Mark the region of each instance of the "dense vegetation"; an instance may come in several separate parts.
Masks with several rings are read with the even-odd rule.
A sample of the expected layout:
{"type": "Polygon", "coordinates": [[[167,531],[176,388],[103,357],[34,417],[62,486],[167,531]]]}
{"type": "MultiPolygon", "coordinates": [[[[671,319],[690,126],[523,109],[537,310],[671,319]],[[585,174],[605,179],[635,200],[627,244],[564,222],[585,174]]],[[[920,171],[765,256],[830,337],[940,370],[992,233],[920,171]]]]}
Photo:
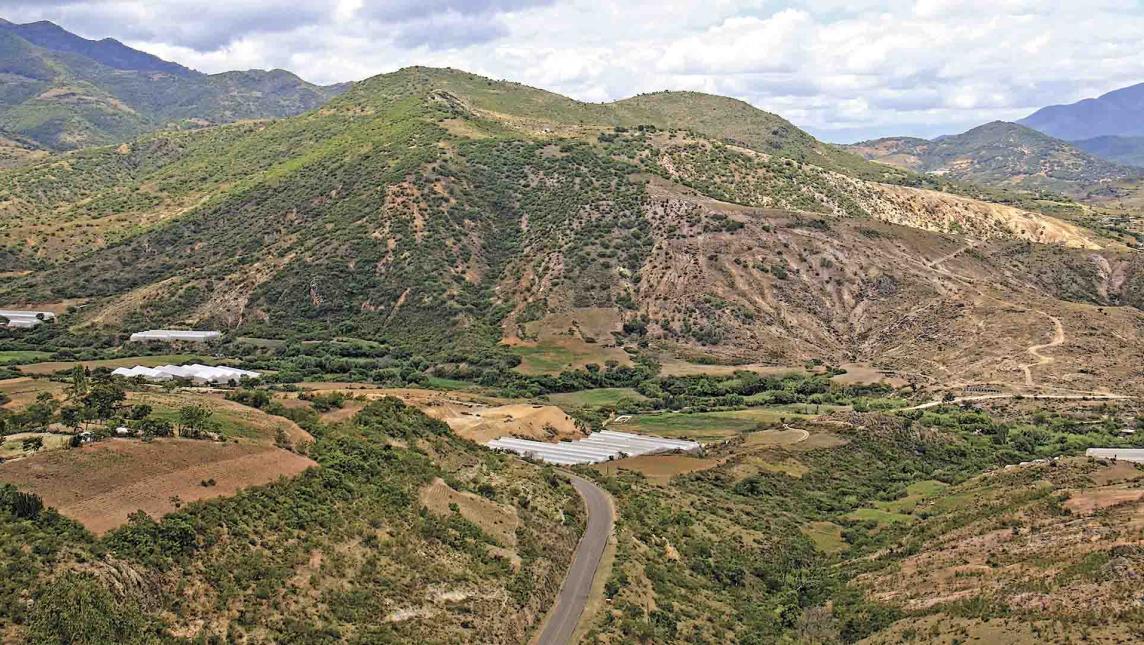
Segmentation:
{"type": "Polygon", "coordinates": [[[203,619],[203,636],[228,641],[238,639],[366,642],[433,639],[518,640],[531,629],[565,569],[584,512],[570,487],[550,473],[520,464],[453,438],[446,427],[389,398],[366,407],[349,425],[321,429],[310,454],[321,465],[294,479],[246,491],[234,497],[190,505],[158,522],[140,513],[126,526],[97,541],[74,523],[26,501],[10,488],[0,488],[0,533],[6,558],[0,629],[45,643],[70,635],[72,642],[100,642],[109,637],[140,639],[203,619]],[[437,476],[458,490],[475,492],[520,516],[515,544],[503,545],[457,513],[444,516],[422,510],[417,495],[437,476]],[[395,611],[430,609],[431,622],[415,612],[409,619],[388,620],[395,611]],[[435,596],[450,588],[463,598],[443,605],[435,596]],[[513,566],[497,553],[508,545],[521,559],[513,566]]]}
{"type": "MultiPolygon", "coordinates": [[[[814,436],[835,437],[813,447],[786,450],[738,442],[707,452],[721,462],[709,470],[673,478],[670,486],[654,485],[631,471],[594,475],[620,500],[619,545],[616,562],[606,592],[614,609],[597,620],[592,638],[668,642],[853,642],[883,629],[906,614],[897,606],[875,602],[849,583],[854,576],[870,569],[873,556],[885,567],[917,550],[927,534],[911,535],[909,550],[887,549],[909,531],[911,518],[886,511],[855,512],[865,508],[898,508],[911,492],[959,484],[988,469],[1041,456],[1077,453],[1083,446],[1118,441],[1110,431],[1043,418],[1036,427],[1017,427],[984,414],[952,408],[899,415],[875,413],[851,416],[847,425],[807,425],[814,436]],[[805,530],[822,524],[838,531],[836,547],[825,552],[805,530]]],[[[932,530],[948,530],[976,515],[935,518],[932,530]]]]}

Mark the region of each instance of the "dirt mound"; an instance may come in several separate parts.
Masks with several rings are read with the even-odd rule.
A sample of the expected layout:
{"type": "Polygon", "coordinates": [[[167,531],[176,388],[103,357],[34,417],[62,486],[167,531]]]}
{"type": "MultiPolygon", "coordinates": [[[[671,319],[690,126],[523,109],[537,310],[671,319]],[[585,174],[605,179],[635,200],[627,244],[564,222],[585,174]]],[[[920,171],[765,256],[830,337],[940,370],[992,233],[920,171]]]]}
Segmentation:
{"type": "Polygon", "coordinates": [[[460,436],[479,443],[484,443],[500,437],[511,436],[546,441],[571,440],[585,437],[584,432],[577,427],[576,422],[559,407],[524,404],[512,404],[490,407],[474,404],[464,405],[457,402],[423,408],[425,414],[443,420],[460,436]]]}

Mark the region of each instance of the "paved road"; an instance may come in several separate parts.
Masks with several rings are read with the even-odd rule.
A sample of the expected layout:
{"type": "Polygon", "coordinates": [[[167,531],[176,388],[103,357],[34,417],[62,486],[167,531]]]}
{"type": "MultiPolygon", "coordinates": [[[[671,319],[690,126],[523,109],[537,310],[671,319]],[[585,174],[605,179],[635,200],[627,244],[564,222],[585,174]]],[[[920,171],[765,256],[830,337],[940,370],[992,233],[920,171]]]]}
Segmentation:
{"type": "Polygon", "coordinates": [[[610,496],[603,489],[591,482],[575,475],[566,474],[585,502],[588,516],[587,527],[575,551],[573,560],[557,598],[556,604],[549,614],[537,642],[541,645],[564,645],[570,642],[590,595],[593,579],[598,568],[607,542],[613,531],[612,506],[610,496]]]}

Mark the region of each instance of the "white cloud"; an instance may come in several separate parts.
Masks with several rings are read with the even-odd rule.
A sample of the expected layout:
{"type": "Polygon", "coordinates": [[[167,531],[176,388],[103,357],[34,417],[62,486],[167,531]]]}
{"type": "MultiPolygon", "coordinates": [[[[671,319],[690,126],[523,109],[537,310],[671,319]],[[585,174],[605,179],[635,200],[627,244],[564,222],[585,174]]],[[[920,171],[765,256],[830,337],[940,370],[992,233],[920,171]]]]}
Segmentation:
{"type": "Polygon", "coordinates": [[[1071,101],[1144,80],[1140,43],[1144,28],[1144,7],[1136,0],[833,0],[630,0],[624,3],[589,0],[292,0],[289,12],[271,0],[164,0],[54,0],[38,3],[0,0],[0,13],[11,20],[50,19],[87,37],[111,36],[164,57],[209,72],[252,67],[285,67],[316,83],[351,80],[413,64],[445,65],[532,84],[585,100],[609,100],[658,89],[692,89],[732,95],[782,115],[827,138],[844,139],[893,133],[925,135],[956,131],[988,120],[1018,118],[1043,105],[1071,101]]]}

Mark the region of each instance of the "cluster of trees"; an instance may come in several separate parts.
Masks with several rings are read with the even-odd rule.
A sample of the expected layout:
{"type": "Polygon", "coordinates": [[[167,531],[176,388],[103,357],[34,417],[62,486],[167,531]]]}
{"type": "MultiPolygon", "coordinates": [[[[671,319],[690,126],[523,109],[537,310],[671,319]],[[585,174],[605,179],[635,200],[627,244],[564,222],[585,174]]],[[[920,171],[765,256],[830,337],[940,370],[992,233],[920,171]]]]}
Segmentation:
{"type": "MultiPolygon", "coordinates": [[[[41,392],[33,403],[22,410],[14,412],[0,411],[0,431],[2,435],[34,431],[46,431],[57,424],[74,433],[89,431],[96,438],[104,438],[114,433],[116,428],[126,427],[145,439],[178,435],[185,438],[207,438],[216,427],[211,409],[201,405],[187,405],[180,408],[171,421],[168,415],[157,415],[152,406],[146,403],[127,404],[127,393],[122,380],[111,376],[105,370],[92,373],[77,365],[69,374],[69,381],[61,400],[49,392],[41,392]]],[[[44,443],[34,437],[25,442],[24,451],[36,452],[44,443]]],[[[80,445],[78,434],[73,437],[72,446],[80,445]]]]}

